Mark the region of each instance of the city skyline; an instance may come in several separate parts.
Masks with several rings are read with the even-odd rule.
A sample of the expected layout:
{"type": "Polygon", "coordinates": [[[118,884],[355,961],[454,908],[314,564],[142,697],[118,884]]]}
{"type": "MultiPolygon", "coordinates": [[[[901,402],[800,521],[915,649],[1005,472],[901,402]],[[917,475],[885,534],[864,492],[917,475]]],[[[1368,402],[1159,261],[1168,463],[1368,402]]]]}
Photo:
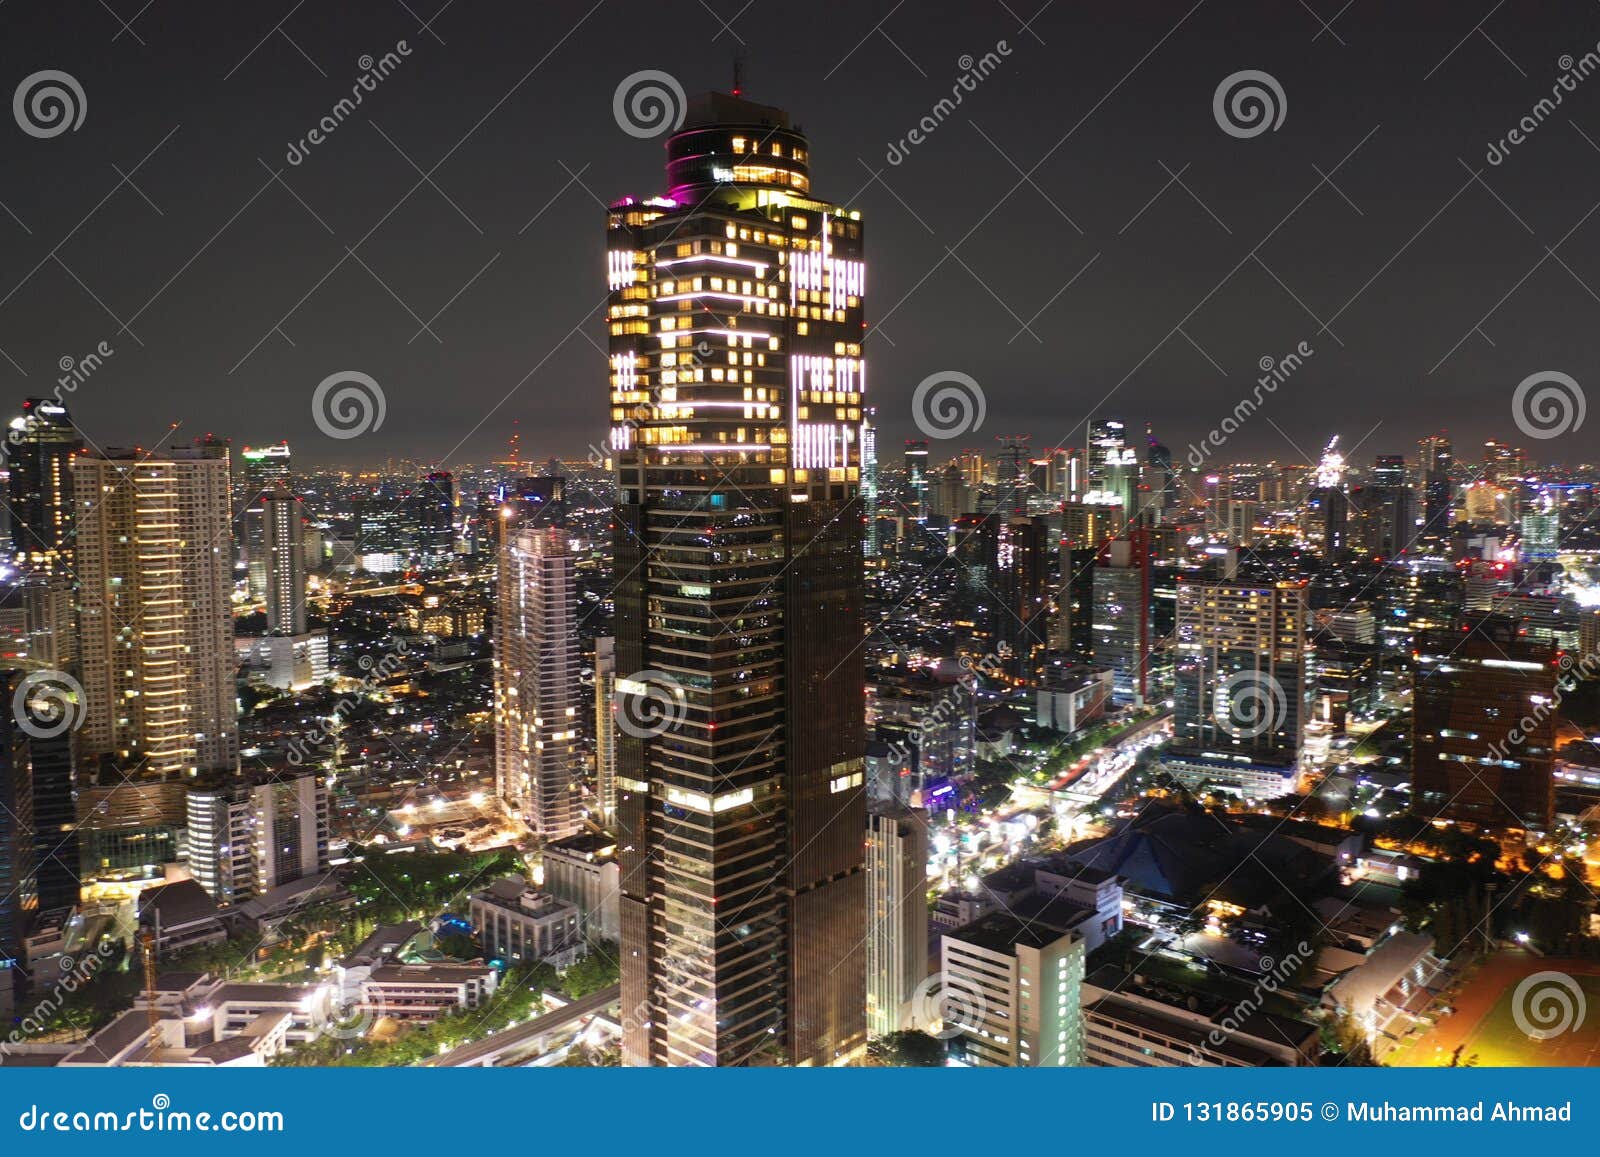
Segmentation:
{"type": "MultiPolygon", "coordinates": [[[[818,178],[858,200],[878,223],[874,297],[884,302],[877,403],[886,443],[913,436],[911,391],[932,372],[961,371],[984,385],[989,415],[973,445],[1022,430],[1041,446],[1081,442],[1081,423],[1100,412],[1148,420],[1175,450],[1202,436],[1255,380],[1257,363],[1308,345],[1314,352],[1270,410],[1235,436],[1240,455],[1308,460],[1329,436],[1390,453],[1443,424],[1464,444],[1509,435],[1509,393],[1530,374],[1592,361],[1581,310],[1593,302],[1580,174],[1600,157],[1584,138],[1600,89],[1574,82],[1555,123],[1488,158],[1600,33],[1600,18],[1579,6],[1473,27],[1447,5],[1418,5],[1380,18],[1358,6],[1334,19],[1272,6],[1157,5],[1096,29],[1090,51],[1078,16],[1049,5],[1026,28],[1001,5],[896,10],[885,0],[829,61],[796,46],[764,6],[681,21],[641,12],[641,38],[671,56],[685,92],[726,87],[737,51],[753,98],[805,110],[806,127],[835,141],[818,178]],[[1212,97],[1224,78],[1277,60],[1284,71],[1286,114],[1276,130],[1241,140],[1216,125],[1212,97]],[[1316,416],[1298,399],[1337,393],[1341,412],[1316,416]],[[1459,413],[1437,415],[1422,397],[1456,398],[1459,413]],[[963,99],[953,112],[931,111],[955,89],[963,99]],[[1064,110],[1040,132],[1033,109],[1064,110]]],[[[586,212],[641,184],[659,146],[616,129],[611,98],[624,77],[662,62],[624,53],[604,78],[586,64],[604,25],[591,4],[558,5],[518,37],[515,21],[492,38],[446,11],[435,29],[399,10],[376,24],[343,12],[302,13],[278,35],[241,14],[178,5],[135,40],[101,12],[74,13],[76,64],[49,43],[31,55],[86,74],[88,114],[77,131],[37,143],[65,197],[25,180],[3,191],[19,272],[0,308],[1,371],[29,393],[106,342],[114,352],[79,389],[102,392],[86,430],[98,444],[156,443],[173,420],[252,444],[288,437],[310,463],[406,456],[445,464],[498,457],[515,420],[532,457],[579,456],[604,433],[578,383],[592,378],[600,308],[545,288],[540,266],[592,267],[600,252],[581,224],[586,212]],[[372,375],[389,395],[385,423],[353,445],[323,436],[302,406],[280,414],[266,399],[302,393],[344,366],[372,375]],[[393,53],[353,120],[291,162],[290,149],[350,87],[361,59],[393,53]],[[151,80],[194,47],[218,61],[204,110],[151,80]],[[522,148],[527,123],[539,123],[540,149],[522,148]]],[[[16,18],[19,50],[64,30],[16,18]]],[[[1537,446],[1568,461],[1583,456],[1581,433],[1537,446]]]]}
{"type": "Polygon", "coordinates": [[[401,3],[358,15],[295,4],[272,25],[174,0],[126,14],[111,3],[40,26],[63,67],[31,66],[15,81],[0,232],[24,251],[0,311],[0,386],[15,376],[0,463],[0,1068],[1359,1068],[1594,1067],[1600,1056],[1600,881],[1600,466],[1585,428],[1593,340],[1587,166],[1600,149],[1600,9],[1476,23],[1432,0],[1403,11],[1159,0],[1117,20],[1069,7],[825,2],[806,12],[560,1],[485,24],[401,3]],[[232,208],[240,158],[254,190],[232,208]],[[75,225],[77,200],[115,178],[75,225]]]}

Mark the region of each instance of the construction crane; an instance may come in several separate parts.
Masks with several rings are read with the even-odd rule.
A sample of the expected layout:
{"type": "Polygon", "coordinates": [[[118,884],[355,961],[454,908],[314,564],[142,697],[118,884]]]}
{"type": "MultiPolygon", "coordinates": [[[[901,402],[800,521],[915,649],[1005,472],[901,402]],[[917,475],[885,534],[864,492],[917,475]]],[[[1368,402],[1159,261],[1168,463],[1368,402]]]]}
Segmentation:
{"type": "Polygon", "coordinates": [[[157,982],[156,939],[152,930],[146,929],[139,935],[144,974],[145,994],[149,1041],[148,1046],[150,1064],[158,1064],[158,1055],[162,1042],[161,1019],[157,1001],[157,982]]]}

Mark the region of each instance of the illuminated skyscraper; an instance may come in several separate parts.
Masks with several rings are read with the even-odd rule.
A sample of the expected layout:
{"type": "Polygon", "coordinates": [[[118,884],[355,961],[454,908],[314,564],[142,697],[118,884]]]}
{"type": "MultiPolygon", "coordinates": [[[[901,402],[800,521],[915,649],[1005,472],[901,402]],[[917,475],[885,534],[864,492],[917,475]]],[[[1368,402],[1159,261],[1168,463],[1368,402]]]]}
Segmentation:
{"type": "Polygon", "coordinates": [[[594,675],[595,713],[596,791],[600,808],[600,823],[608,829],[614,828],[617,802],[617,747],[618,727],[615,714],[616,670],[615,638],[598,636],[594,641],[595,652],[594,675]]]}
{"type": "Polygon", "coordinates": [[[576,685],[578,677],[574,559],[559,527],[508,529],[499,558],[494,658],[497,791],[503,800],[545,841],[567,838],[581,830],[575,781],[578,726],[576,685]]]}
{"type": "Polygon", "coordinates": [[[1309,618],[1307,585],[1288,581],[1261,583],[1181,580],[1177,587],[1176,643],[1177,647],[1173,744],[1162,765],[1185,783],[1232,788],[1249,798],[1270,798],[1294,790],[1311,699],[1305,671],[1309,618]]]}
{"type": "Polygon", "coordinates": [[[1096,663],[1113,668],[1113,694],[1119,704],[1145,705],[1148,696],[1151,637],[1151,569],[1147,533],[1136,529],[1129,537],[1106,542],[1092,571],[1093,597],[1092,620],[1093,653],[1096,663]]]}
{"type": "Polygon", "coordinates": [[[267,563],[265,547],[264,501],[266,494],[288,482],[292,462],[290,449],[286,441],[274,445],[258,448],[244,447],[240,454],[241,465],[242,507],[239,534],[240,553],[246,565],[249,593],[254,600],[264,598],[267,584],[267,563]]]}
{"type": "Polygon", "coordinates": [[[830,1064],[858,1054],[865,1040],[863,711],[860,433],[864,389],[862,224],[857,213],[811,197],[807,143],[782,110],[717,93],[690,100],[683,127],[667,141],[667,194],[613,206],[609,219],[611,397],[618,486],[615,612],[619,703],[618,818],[622,887],[622,1002],[632,1013],[623,1044],[627,1064],[830,1064]],[[644,726],[638,706],[652,687],[668,709],[644,726]]]}
{"type": "Polygon", "coordinates": [[[259,551],[265,565],[265,586],[263,594],[266,602],[268,683],[281,688],[302,688],[323,680],[328,674],[327,635],[308,631],[306,602],[307,586],[303,532],[304,516],[301,500],[279,485],[259,497],[262,536],[259,551]]]}
{"type": "Polygon", "coordinates": [[[77,544],[74,564],[78,578],[82,681],[88,708],[79,741],[85,756],[111,755],[131,770],[168,778],[197,771],[234,769],[240,755],[235,694],[235,657],[231,603],[233,549],[229,465],[224,443],[161,451],[114,450],[105,455],[79,455],[72,460],[74,498],[77,505],[77,544]]]}
{"type": "Polygon", "coordinates": [[[877,522],[879,489],[877,447],[878,441],[878,429],[873,423],[877,408],[869,406],[864,409],[861,431],[861,495],[863,510],[864,534],[864,555],[868,558],[877,558],[880,553],[877,522]]]}
{"type": "Polygon", "coordinates": [[[1121,505],[1128,522],[1140,521],[1140,507],[1137,500],[1139,466],[1136,452],[1128,441],[1126,423],[1119,419],[1102,419],[1089,422],[1086,452],[1087,490],[1084,502],[1121,505]]]}
{"type": "Polygon", "coordinates": [[[21,415],[11,422],[9,457],[9,502],[13,552],[20,561],[45,569],[58,568],[70,574],[73,544],[74,509],[70,461],[85,445],[64,405],[52,399],[26,398],[21,415]]]}
{"type": "Polygon", "coordinates": [[[1418,632],[1413,745],[1413,809],[1418,818],[1451,820],[1500,827],[1547,829],[1554,810],[1553,766],[1564,670],[1557,647],[1525,637],[1515,617],[1469,614],[1454,628],[1418,632]]]}
{"type": "Polygon", "coordinates": [[[866,951],[867,963],[867,1016],[871,1033],[881,1036],[909,1027],[910,1002],[928,974],[929,920],[927,894],[928,832],[926,813],[902,808],[874,808],[868,815],[867,846],[868,903],[866,951]]]}

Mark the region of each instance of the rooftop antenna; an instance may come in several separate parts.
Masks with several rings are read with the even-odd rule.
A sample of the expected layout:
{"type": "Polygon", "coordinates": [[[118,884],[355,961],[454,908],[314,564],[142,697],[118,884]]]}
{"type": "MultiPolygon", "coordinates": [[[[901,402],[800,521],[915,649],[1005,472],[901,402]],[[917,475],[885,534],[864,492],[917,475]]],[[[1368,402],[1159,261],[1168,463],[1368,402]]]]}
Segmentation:
{"type": "Polygon", "coordinates": [[[742,49],[735,49],[733,63],[733,77],[731,93],[736,97],[742,97],[744,85],[744,74],[745,54],[742,49]]]}

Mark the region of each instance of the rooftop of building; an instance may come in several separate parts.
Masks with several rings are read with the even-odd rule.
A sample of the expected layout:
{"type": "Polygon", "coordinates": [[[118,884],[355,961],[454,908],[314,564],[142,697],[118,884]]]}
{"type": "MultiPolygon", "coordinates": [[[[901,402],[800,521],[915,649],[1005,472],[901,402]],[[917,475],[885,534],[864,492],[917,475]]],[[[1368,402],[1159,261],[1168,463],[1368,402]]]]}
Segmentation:
{"type": "Polygon", "coordinates": [[[1014,950],[1018,945],[1042,950],[1069,934],[1039,922],[1029,921],[1009,912],[990,912],[971,923],[946,933],[944,937],[994,952],[1014,955],[1014,950]]]}

